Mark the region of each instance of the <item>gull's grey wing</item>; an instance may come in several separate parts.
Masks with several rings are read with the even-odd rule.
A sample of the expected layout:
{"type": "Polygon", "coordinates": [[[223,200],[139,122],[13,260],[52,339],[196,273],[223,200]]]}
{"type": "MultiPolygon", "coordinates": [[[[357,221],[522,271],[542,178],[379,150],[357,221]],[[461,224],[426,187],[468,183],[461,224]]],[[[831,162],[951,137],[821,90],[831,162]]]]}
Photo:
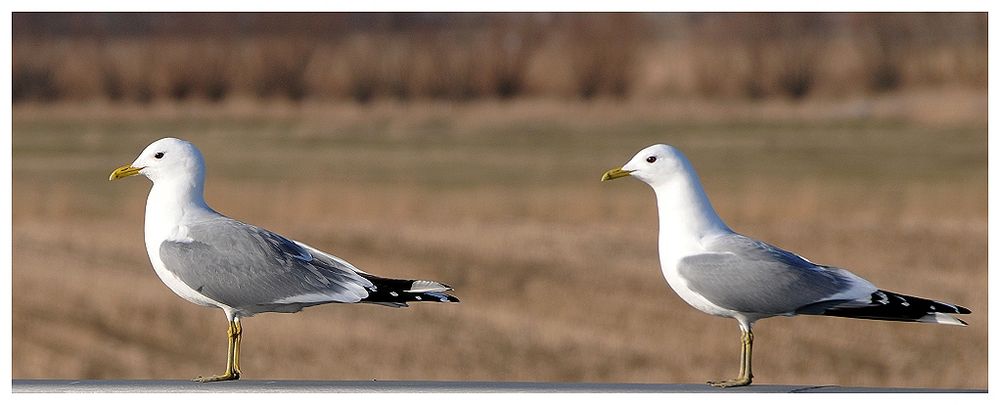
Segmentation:
{"type": "Polygon", "coordinates": [[[710,252],[686,257],[678,263],[679,274],[687,281],[688,287],[709,301],[723,308],[742,312],[766,314],[791,314],[801,307],[832,299],[835,295],[842,302],[861,297],[847,297],[843,294],[857,287],[863,290],[872,289],[863,295],[874,292],[874,286],[845,270],[814,264],[795,254],[739,234],[729,234],[711,239],[706,246],[710,252]]]}
{"type": "Polygon", "coordinates": [[[267,230],[225,217],[188,225],[187,238],[179,241],[164,241],[159,248],[159,255],[166,268],[193,289],[218,302],[237,308],[251,308],[298,311],[303,306],[327,302],[357,302],[368,296],[372,283],[354,271],[354,267],[334,260],[328,255],[314,255],[295,242],[267,230]]]}

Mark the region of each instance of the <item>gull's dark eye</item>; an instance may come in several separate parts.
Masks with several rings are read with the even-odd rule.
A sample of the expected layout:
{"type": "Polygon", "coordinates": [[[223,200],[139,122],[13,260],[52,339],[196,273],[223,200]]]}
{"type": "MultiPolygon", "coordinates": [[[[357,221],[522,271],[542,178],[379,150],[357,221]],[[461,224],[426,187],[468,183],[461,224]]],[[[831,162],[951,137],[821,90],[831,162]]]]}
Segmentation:
{"type": "Polygon", "coordinates": [[[161,159],[164,155],[164,153],[163,152],[159,152],[154,155],[154,158],[159,159],[161,159]]]}
{"type": "Polygon", "coordinates": [[[654,156],[650,156],[645,160],[649,163],[654,163],[656,161],[656,157],[654,156]]]}

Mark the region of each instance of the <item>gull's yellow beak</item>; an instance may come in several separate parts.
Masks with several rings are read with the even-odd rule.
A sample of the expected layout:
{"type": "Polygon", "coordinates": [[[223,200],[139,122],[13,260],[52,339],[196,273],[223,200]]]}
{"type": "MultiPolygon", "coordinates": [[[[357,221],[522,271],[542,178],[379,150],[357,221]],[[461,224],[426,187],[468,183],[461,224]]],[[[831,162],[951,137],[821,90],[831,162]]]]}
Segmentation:
{"type": "Polygon", "coordinates": [[[601,178],[601,182],[619,178],[629,176],[632,170],[624,170],[620,167],[606,171],[601,178]]]}
{"type": "Polygon", "coordinates": [[[142,168],[135,168],[129,164],[120,167],[116,169],[110,174],[109,181],[112,181],[128,177],[139,174],[142,168]]]}

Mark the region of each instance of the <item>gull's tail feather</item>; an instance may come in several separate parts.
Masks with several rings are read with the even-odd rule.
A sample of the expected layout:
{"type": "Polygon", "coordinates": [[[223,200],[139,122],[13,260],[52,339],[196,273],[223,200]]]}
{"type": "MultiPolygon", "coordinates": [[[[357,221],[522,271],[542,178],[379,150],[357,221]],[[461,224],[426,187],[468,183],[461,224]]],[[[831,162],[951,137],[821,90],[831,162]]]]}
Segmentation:
{"type": "Polygon", "coordinates": [[[846,301],[819,303],[802,308],[796,313],[866,319],[911,322],[932,323],[966,326],[967,323],[950,314],[970,314],[970,310],[961,306],[882,290],[878,290],[871,295],[870,300],[862,301],[846,301]]]}
{"type": "Polygon", "coordinates": [[[369,290],[369,296],[360,302],[372,303],[396,307],[406,307],[408,302],[459,302],[458,298],[445,293],[454,290],[449,286],[435,281],[390,279],[366,274],[359,274],[373,283],[374,287],[369,290]]]}

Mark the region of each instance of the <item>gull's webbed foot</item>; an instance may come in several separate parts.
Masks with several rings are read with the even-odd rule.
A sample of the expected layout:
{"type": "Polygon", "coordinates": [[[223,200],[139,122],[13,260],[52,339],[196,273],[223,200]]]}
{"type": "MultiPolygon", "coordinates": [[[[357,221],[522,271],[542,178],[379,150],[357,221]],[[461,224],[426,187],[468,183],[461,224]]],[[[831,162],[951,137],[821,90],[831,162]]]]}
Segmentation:
{"type": "Polygon", "coordinates": [[[709,381],[708,384],[714,387],[726,388],[746,386],[750,385],[752,381],[751,378],[745,377],[733,379],[718,381],[709,381]]]}
{"type": "Polygon", "coordinates": [[[233,380],[237,380],[240,378],[240,374],[237,372],[231,372],[227,371],[225,374],[208,377],[199,377],[192,380],[192,381],[200,383],[215,382],[228,381],[233,380]]]}

